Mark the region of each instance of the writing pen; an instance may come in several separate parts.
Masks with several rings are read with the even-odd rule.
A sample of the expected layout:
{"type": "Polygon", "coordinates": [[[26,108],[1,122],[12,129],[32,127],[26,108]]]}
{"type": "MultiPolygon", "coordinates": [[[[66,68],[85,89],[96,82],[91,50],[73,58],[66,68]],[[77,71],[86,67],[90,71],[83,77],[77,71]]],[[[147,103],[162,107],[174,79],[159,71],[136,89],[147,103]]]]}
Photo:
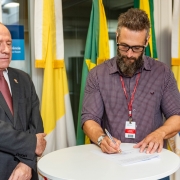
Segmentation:
{"type": "MultiPolygon", "coordinates": [[[[106,128],[105,130],[106,134],[113,143],[116,144],[116,143],[111,135],[107,130],[106,128]]],[[[121,150],[118,151],[121,152],[121,150]]]]}

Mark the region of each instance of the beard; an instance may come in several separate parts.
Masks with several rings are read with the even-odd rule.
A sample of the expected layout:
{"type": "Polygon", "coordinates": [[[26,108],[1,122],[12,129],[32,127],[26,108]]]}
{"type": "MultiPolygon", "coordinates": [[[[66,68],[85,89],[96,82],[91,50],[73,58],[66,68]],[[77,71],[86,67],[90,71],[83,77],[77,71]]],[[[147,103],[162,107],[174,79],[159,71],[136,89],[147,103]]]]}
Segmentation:
{"type": "Polygon", "coordinates": [[[143,66],[144,62],[142,56],[143,58],[143,53],[145,52],[142,52],[138,58],[132,57],[128,58],[127,56],[123,56],[119,51],[117,48],[117,56],[118,54],[117,64],[121,72],[126,76],[132,77],[135,72],[143,66]],[[135,60],[132,62],[130,61],[135,60]]]}

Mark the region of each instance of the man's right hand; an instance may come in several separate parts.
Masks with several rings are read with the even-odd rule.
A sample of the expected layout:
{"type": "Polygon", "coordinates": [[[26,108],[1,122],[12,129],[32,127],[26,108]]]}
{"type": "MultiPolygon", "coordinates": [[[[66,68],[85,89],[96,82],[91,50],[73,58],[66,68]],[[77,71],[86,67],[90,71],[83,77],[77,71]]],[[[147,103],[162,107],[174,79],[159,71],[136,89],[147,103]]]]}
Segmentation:
{"type": "Polygon", "coordinates": [[[106,136],[102,141],[100,146],[101,150],[105,153],[112,154],[116,153],[120,153],[122,151],[118,148],[120,148],[121,141],[115,138],[113,138],[116,143],[114,143],[110,140],[108,136],[106,136]]]}
{"type": "Polygon", "coordinates": [[[8,180],[30,180],[32,176],[32,172],[31,168],[27,165],[21,162],[18,164],[17,165],[11,174],[11,175],[8,180]]]}
{"type": "Polygon", "coordinates": [[[36,133],[37,141],[35,152],[37,156],[41,156],[45,149],[46,145],[46,140],[43,138],[47,135],[44,133],[38,133],[37,135],[36,133]]]}

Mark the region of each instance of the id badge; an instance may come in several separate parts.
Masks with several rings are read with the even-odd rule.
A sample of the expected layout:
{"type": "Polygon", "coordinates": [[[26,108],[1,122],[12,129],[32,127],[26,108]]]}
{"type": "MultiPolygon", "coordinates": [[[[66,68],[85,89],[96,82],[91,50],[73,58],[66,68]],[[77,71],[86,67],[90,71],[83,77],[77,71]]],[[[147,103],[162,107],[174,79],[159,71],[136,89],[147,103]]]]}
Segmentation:
{"type": "Polygon", "coordinates": [[[125,138],[135,138],[136,130],[136,123],[135,122],[131,122],[131,123],[128,121],[126,121],[125,130],[125,138]]]}

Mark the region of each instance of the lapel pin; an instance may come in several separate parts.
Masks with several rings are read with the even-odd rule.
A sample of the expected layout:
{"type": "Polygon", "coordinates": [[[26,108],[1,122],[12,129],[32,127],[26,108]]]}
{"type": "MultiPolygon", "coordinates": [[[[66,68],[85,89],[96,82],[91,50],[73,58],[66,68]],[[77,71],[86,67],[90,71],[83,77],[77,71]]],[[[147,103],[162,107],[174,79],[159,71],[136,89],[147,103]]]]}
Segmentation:
{"type": "Polygon", "coordinates": [[[17,79],[14,79],[15,83],[18,83],[17,79]]]}

